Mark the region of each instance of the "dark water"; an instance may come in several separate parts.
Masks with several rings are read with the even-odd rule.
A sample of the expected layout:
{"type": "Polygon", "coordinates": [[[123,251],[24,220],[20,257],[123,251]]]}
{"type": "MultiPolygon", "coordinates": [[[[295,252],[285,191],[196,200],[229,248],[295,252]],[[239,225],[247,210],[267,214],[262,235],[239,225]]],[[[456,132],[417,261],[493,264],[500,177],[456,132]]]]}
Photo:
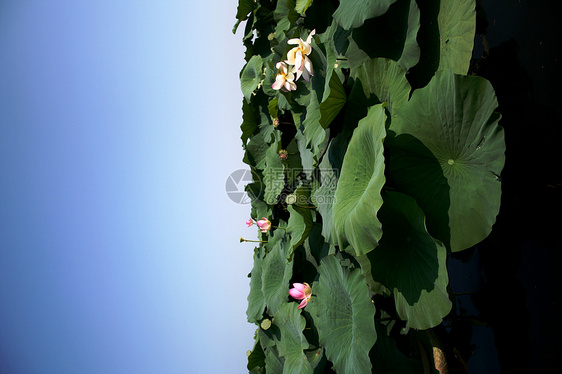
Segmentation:
{"type": "Polygon", "coordinates": [[[506,141],[506,163],[502,176],[502,206],[491,236],[474,248],[449,257],[450,289],[457,294],[454,312],[447,321],[446,335],[460,357],[451,366],[451,373],[547,373],[559,371],[557,363],[562,350],[562,300],[562,152],[562,14],[561,1],[481,0],[476,32],[484,34],[489,46],[487,54],[482,36],[476,36],[473,57],[473,73],[489,79],[496,90],[506,141]]]}

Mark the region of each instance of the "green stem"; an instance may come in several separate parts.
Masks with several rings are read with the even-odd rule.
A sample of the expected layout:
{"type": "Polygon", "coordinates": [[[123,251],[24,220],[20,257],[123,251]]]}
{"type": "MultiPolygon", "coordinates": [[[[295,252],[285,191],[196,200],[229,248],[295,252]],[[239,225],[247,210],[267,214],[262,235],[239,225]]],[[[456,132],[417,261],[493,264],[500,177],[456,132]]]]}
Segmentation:
{"type": "Polygon", "coordinates": [[[268,243],[268,241],[251,240],[246,239],[242,238],[240,238],[240,243],[244,242],[248,242],[263,243],[268,243]]]}

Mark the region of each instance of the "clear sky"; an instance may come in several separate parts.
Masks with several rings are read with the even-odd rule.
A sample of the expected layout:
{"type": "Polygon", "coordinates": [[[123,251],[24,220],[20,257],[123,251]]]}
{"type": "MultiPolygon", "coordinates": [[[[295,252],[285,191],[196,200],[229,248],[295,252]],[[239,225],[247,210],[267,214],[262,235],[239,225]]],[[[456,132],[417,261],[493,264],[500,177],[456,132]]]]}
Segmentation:
{"type": "Polygon", "coordinates": [[[256,238],[255,230],[244,227],[251,207],[233,203],[224,192],[228,174],[244,167],[240,140],[241,102],[238,74],[244,63],[240,32],[233,36],[237,0],[0,0],[0,373],[18,374],[41,373],[246,373],[246,351],[252,348],[254,327],[246,322],[246,307],[253,246],[239,243],[239,237],[256,238]]]}

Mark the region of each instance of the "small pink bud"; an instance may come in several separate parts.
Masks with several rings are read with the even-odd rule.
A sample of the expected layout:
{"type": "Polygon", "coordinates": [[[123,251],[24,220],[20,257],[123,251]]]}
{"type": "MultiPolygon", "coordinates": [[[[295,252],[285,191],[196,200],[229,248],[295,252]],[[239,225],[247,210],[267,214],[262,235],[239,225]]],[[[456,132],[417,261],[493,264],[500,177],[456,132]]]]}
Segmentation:
{"type": "Polygon", "coordinates": [[[247,227],[251,227],[253,224],[254,223],[252,219],[248,219],[250,220],[246,221],[247,227]]]}

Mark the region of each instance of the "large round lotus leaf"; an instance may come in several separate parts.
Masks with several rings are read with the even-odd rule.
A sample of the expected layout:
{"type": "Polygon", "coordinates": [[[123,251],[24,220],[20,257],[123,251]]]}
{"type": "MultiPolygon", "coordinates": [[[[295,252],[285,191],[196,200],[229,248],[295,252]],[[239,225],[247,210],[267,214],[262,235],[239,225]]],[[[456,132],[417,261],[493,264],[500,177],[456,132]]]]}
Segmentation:
{"type": "Polygon", "coordinates": [[[452,69],[456,74],[466,74],[468,71],[472,54],[476,24],[476,14],[474,0],[457,0],[455,1],[440,1],[440,8],[438,18],[440,51],[439,66],[438,70],[452,69]]]}
{"type": "Polygon", "coordinates": [[[248,62],[242,71],[240,79],[241,81],[241,89],[247,101],[249,101],[251,96],[254,91],[258,86],[261,80],[262,76],[263,62],[262,58],[258,55],[254,55],[248,62]]]}
{"type": "Polygon", "coordinates": [[[280,334],[276,338],[279,355],[285,358],[283,370],[283,374],[303,374],[308,373],[312,374],[313,370],[304,352],[305,349],[308,349],[309,345],[303,333],[306,323],[305,319],[297,308],[298,303],[285,303],[280,306],[274,318],[273,323],[279,328],[280,334]]]}
{"type": "Polygon", "coordinates": [[[499,175],[504,165],[505,142],[502,128],[497,123],[501,115],[494,112],[497,102],[492,85],[481,77],[458,76],[447,70],[437,73],[427,86],[414,92],[409,102],[396,110],[390,127],[387,142],[390,152],[390,175],[400,190],[414,197],[425,213],[429,233],[441,241],[453,251],[459,251],[475,245],[488,235],[499,211],[501,191],[499,175]]]}
{"type": "Polygon", "coordinates": [[[340,0],[340,3],[333,15],[334,19],[345,29],[356,28],[362,25],[365,20],[382,15],[387,11],[390,5],[398,0],[380,0],[376,1],[368,0],[340,0]]]}
{"type": "Polygon", "coordinates": [[[369,353],[376,340],[376,334],[374,322],[375,307],[370,298],[369,290],[364,278],[359,270],[350,270],[341,266],[339,260],[332,256],[326,256],[319,267],[320,278],[313,286],[313,298],[306,308],[311,314],[318,330],[320,345],[325,348],[327,358],[334,364],[335,371],[339,373],[371,373],[371,363],[369,357],[369,353]]]}
{"type": "Polygon", "coordinates": [[[354,131],[343,161],[341,173],[335,194],[335,200],[333,208],[333,229],[340,248],[345,248],[349,243],[357,256],[367,253],[375,248],[382,234],[381,225],[377,217],[377,212],[382,204],[380,192],[385,182],[384,169],[383,142],[385,135],[385,127],[386,115],[382,105],[377,105],[369,108],[367,116],[359,122],[358,126],[354,131]]]}
{"type": "Polygon", "coordinates": [[[446,266],[446,249],[442,244],[431,237],[426,230],[424,214],[412,197],[399,192],[387,192],[383,194],[384,203],[379,212],[384,234],[377,248],[367,255],[370,261],[373,281],[380,283],[394,294],[397,311],[401,319],[406,320],[408,325],[417,329],[425,329],[437,326],[450,311],[452,305],[448,297],[447,290],[448,278],[446,266]]]}

